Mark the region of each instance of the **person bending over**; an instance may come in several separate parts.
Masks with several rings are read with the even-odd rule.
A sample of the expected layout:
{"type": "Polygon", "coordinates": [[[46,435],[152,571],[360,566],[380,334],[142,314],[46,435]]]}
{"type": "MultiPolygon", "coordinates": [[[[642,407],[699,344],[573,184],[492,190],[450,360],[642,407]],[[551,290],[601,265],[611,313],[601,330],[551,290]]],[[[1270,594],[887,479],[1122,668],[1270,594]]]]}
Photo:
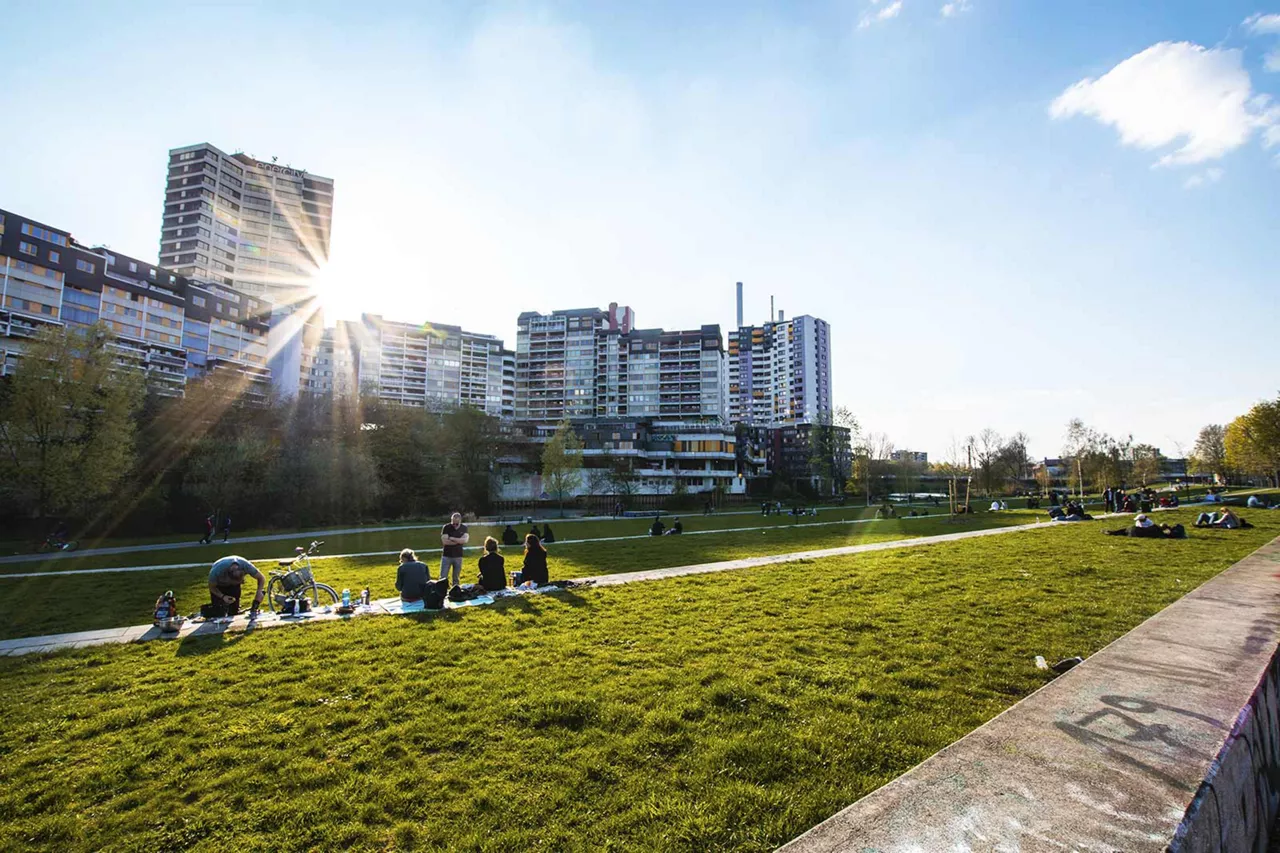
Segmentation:
{"type": "Polygon", "coordinates": [[[265,595],[265,578],[252,562],[240,556],[226,556],[213,563],[208,579],[211,601],[212,606],[226,608],[230,614],[239,610],[244,578],[247,573],[256,579],[257,587],[251,610],[257,612],[265,595]]]}
{"type": "Polygon", "coordinates": [[[506,588],[505,560],[498,552],[498,541],[492,537],[487,537],[483,544],[484,553],[479,560],[479,583],[486,590],[492,592],[506,588]]]}
{"type": "Polygon", "coordinates": [[[530,534],[525,538],[524,555],[520,582],[532,581],[541,586],[549,583],[549,573],[547,561],[547,552],[537,536],[530,534]]]}
{"type": "Polygon", "coordinates": [[[450,523],[444,526],[441,531],[441,540],[443,547],[440,572],[440,579],[444,580],[449,576],[451,585],[459,585],[462,566],[463,548],[469,540],[467,526],[462,523],[462,515],[456,512],[451,515],[450,523]]]}
{"type": "Polygon", "coordinates": [[[419,560],[412,549],[406,548],[399,553],[400,562],[397,572],[395,587],[400,593],[402,602],[410,603],[422,601],[427,587],[431,581],[429,568],[419,560]]]}

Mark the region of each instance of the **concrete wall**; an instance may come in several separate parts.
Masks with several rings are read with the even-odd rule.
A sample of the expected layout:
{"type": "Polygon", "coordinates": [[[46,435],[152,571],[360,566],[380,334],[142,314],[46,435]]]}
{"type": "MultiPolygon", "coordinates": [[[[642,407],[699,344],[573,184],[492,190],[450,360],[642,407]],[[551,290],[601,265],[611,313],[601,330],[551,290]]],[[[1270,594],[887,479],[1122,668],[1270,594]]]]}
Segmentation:
{"type": "Polygon", "coordinates": [[[1080,665],[894,781],[858,801],[785,846],[787,853],[826,851],[1106,851],[1258,851],[1264,853],[1277,810],[1280,775],[1280,543],[1277,539],[1156,615],[1080,665]]]}

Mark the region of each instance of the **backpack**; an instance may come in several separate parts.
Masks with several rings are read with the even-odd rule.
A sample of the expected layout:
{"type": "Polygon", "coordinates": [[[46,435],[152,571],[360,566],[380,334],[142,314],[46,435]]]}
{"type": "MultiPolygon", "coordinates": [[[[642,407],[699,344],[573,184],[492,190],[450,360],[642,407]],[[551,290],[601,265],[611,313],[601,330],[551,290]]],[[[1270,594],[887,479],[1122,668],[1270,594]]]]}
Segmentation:
{"type": "Polygon", "coordinates": [[[444,601],[449,589],[447,578],[432,582],[429,582],[423,594],[423,604],[425,609],[439,609],[443,607],[444,601]]]}
{"type": "Polygon", "coordinates": [[[172,590],[168,590],[157,599],[154,611],[154,620],[158,622],[161,621],[175,618],[178,614],[176,599],[172,590]]]}

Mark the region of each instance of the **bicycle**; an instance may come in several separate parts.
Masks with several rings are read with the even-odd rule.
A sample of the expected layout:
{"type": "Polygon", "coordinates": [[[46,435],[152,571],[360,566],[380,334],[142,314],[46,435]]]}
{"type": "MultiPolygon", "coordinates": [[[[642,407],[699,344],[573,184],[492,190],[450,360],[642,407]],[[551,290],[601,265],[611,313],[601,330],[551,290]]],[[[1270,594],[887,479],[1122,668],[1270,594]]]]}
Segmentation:
{"type": "MultiPolygon", "coordinates": [[[[266,599],[272,612],[283,609],[286,602],[310,599],[313,607],[318,609],[322,606],[337,606],[341,597],[332,587],[314,580],[311,564],[311,556],[323,545],[324,541],[313,541],[308,548],[296,547],[294,559],[280,559],[277,564],[288,571],[271,570],[266,593],[266,599]]],[[[298,612],[296,603],[293,612],[298,612]]]]}
{"type": "Polygon", "coordinates": [[[37,545],[37,553],[62,552],[74,551],[78,546],[79,542],[72,540],[66,540],[61,538],[56,535],[51,535],[37,545]]]}

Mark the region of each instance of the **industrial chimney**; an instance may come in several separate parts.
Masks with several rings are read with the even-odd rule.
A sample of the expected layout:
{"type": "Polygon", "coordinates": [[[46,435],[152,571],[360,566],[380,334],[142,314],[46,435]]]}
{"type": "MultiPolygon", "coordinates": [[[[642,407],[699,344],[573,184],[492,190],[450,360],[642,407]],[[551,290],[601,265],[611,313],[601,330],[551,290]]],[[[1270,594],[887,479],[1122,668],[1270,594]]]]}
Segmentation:
{"type": "Polygon", "coordinates": [[[736,286],[737,304],[737,328],[741,328],[743,325],[743,286],[742,282],[737,282],[736,286]]]}

